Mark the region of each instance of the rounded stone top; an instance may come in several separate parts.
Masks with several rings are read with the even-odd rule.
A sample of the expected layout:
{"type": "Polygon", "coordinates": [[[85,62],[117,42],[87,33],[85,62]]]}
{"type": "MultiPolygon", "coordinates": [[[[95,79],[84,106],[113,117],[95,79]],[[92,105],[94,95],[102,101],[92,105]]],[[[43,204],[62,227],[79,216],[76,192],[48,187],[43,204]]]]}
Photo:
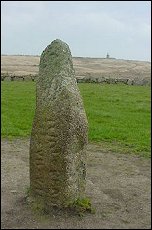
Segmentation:
{"type": "Polygon", "coordinates": [[[57,76],[61,75],[65,77],[67,76],[70,78],[74,78],[74,72],[72,58],[71,52],[69,47],[66,43],[59,39],[55,39],[45,48],[41,55],[40,59],[39,74],[40,78],[51,79],[49,80],[54,79],[55,75],[57,79],[57,76]]]}
{"type": "Polygon", "coordinates": [[[68,47],[68,45],[60,39],[56,39],[51,42],[52,45],[56,44],[68,47]]]}
{"type": "Polygon", "coordinates": [[[46,53],[50,52],[49,53],[49,55],[54,55],[56,56],[61,55],[61,56],[66,54],[67,55],[69,54],[71,56],[70,48],[69,47],[66,43],[59,39],[56,39],[52,41],[51,44],[48,45],[43,52],[43,54],[46,53]]]}

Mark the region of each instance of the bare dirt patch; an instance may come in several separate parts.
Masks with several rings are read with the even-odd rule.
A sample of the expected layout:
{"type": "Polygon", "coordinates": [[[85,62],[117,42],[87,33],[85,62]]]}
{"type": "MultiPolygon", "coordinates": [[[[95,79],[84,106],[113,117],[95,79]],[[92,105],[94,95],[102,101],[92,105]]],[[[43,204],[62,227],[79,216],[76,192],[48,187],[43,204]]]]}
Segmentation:
{"type": "Polygon", "coordinates": [[[29,139],[18,139],[11,141],[2,138],[1,145],[1,151],[2,155],[1,166],[1,180],[2,212],[1,219],[2,229],[151,229],[151,215],[150,211],[151,206],[150,193],[151,186],[150,159],[145,159],[137,156],[106,152],[103,151],[100,146],[91,144],[88,147],[88,163],[87,180],[86,195],[91,199],[92,204],[96,211],[95,214],[87,214],[81,218],[77,216],[61,214],[41,216],[33,212],[30,207],[25,201],[26,192],[29,187],[29,139]]]}

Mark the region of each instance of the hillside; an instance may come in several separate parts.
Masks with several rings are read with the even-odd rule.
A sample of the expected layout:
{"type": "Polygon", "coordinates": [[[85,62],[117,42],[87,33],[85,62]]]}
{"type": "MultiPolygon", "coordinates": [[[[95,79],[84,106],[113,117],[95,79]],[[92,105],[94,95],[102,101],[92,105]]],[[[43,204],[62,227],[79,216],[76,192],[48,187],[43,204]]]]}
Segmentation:
{"type": "MultiPolygon", "coordinates": [[[[132,79],[148,79],[148,81],[151,81],[151,62],[131,60],[127,60],[110,58],[91,58],[77,57],[73,57],[73,62],[76,75],[79,79],[83,78],[86,76],[92,77],[93,78],[97,77],[98,78],[106,77],[110,78],[125,79],[123,78],[132,79]]],[[[1,58],[1,75],[6,74],[16,76],[20,76],[33,75],[38,74],[39,65],[40,57],[38,56],[32,56],[24,55],[26,56],[18,55],[2,55],[1,58]]]]}

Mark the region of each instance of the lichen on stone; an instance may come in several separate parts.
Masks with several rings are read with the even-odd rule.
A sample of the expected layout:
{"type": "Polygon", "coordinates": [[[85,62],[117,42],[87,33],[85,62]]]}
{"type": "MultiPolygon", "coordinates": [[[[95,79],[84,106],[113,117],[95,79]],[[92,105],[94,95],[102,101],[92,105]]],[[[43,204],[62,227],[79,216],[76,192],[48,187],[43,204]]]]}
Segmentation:
{"type": "Polygon", "coordinates": [[[36,107],[31,136],[30,145],[30,183],[31,193],[33,197],[40,197],[46,206],[50,206],[55,205],[59,207],[64,207],[68,202],[72,202],[79,198],[83,197],[85,193],[86,173],[86,162],[87,158],[86,153],[86,148],[88,140],[88,125],[82,99],[78,88],[72,61],[72,56],[68,45],[61,40],[57,39],[47,46],[43,52],[40,59],[39,76],[37,81],[36,98],[36,107]]]}

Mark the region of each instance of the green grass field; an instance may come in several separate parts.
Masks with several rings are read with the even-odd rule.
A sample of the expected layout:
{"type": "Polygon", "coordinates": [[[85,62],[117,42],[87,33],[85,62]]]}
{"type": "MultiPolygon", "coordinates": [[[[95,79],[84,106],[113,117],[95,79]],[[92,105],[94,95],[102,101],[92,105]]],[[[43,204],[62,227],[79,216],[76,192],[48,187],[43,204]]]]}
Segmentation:
{"type": "MultiPolygon", "coordinates": [[[[150,125],[151,127],[150,118],[150,92],[151,88],[148,86],[139,86],[117,85],[80,83],[79,85],[89,123],[89,142],[98,142],[103,149],[126,153],[135,153],[146,157],[150,157],[150,125]]],[[[34,82],[2,82],[1,90],[2,88],[2,120],[1,118],[2,126],[2,137],[25,137],[30,136],[35,107],[35,96],[36,88],[34,82]]]]}

